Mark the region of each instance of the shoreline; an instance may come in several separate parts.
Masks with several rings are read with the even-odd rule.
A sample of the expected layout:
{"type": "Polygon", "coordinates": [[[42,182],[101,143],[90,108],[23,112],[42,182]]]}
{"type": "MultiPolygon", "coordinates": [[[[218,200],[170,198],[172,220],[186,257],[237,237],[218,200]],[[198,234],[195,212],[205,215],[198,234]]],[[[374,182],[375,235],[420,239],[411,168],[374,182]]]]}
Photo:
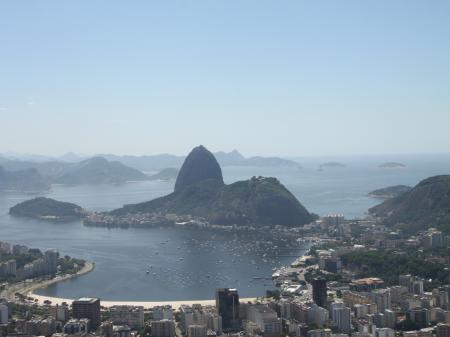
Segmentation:
{"type": "MultiPolygon", "coordinates": [[[[109,308],[113,306],[125,305],[132,306],[143,306],[145,310],[152,308],[156,306],[160,306],[171,305],[173,309],[178,310],[181,305],[187,305],[200,304],[203,306],[215,305],[215,299],[207,300],[186,300],[176,301],[178,300],[168,301],[115,301],[101,300],[101,307],[109,308]]],[[[52,305],[62,305],[65,301],[65,303],[69,304],[75,299],[71,299],[38,295],[30,292],[28,296],[32,297],[37,300],[37,303],[42,305],[46,301],[50,301],[52,305]]],[[[255,302],[258,298],[241,298],[240,301],[243,302],[255,302]]]]}
{"type": "MultiPolygon", "coordinates": [[[[37,301],[36,303],[40,305],[44,305],[50,301],[52,305],[62,305],[64,302],[69,304],[75,299],[47,296],[33,293],[38,289],[44,288],[55,283],[61,282],[84,275],[92,271],[95,267],[95,263],[86,261],[85,266],[75,274],[71,274],[47,280],[36,280],[24,285],[20,284],[16,289],[10,289],[14,292],[8,294],[14,296],[15,293],[18,292],[27,297],[30,297],[37,301]]],[[[107,300],[101,301],[101,305],[107,308],[118,305],[142,306],[147,309],[157,306],[171,305],[175,310],[179,309],[181,305],[185,305],[200,304],[204,306],[211,305],[215,305],[215,299],[208,300],[179,300],[157,301],[135,301],[119,300],[121,301],[107,300]]],[[[241,298],[240,301],[247,302],[253,302],[258,298],[241,298]]]]}
{"type": "Polygon", "coordinates": [[[15,284],[13,284],[4,290],[5,297],[10,299],[14,299],[17,292],[26,297],[34,296],[34,291],[41,288],[44,288],[50,285],[60,282],[79,277],[88,273],[92,271],[95,267],[95,263],[93,262],[86,261],[84,266],[75,274],[66,274],[62,276],[57,276],[50,279],[42,278],[38,278],[27,281],[25,280],[15,284]]]}

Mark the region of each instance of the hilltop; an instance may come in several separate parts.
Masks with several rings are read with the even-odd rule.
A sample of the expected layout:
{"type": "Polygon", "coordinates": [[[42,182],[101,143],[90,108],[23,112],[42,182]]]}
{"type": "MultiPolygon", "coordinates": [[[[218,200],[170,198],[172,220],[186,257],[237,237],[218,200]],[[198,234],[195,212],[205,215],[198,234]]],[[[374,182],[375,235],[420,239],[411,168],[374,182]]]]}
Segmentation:
{"type": "Polygon", "coordinates": [[[224,184],[221,168],[218,163],[213,154],[204,147],[199,145],[198,147],[194,148],[186,158],[181,168],[176,181],[174,190],[175,192],[180,191],[191,185],[199,183],[206,180],[214,180],[219,186],[224,184]]]}
{"type": "Polygon", "coordinates": [[[211,223],[227,225],[231,224],[244,225],[250,224],[263,225],[275,225],[296,226],[303,225],[312,221],[312,216],[288,190],[275,178],[254,177],[248,180],[236,182],[228,185],[224,184],[221,169],[213,154],[200,145],[188,155],[179,173],[174,192],[166,196],[142,203],[125,206],[112,212],[111,215],[122,216],[127,214],[150,213],[158,212],[165,214],[190,215],[207,219],[211,223]]]}
{"type": "Polygon", "coordinates": [[[420,230],[430,227],[438,227],[447,232],[450,232],[450,175],[441,175],[428,178],[422,181],[410,190],[394,198],[385,201],[381,204],[370,209],[369,212],[376,216],[384,218],[385,222],[391,225],[397,225],[407,233],[415,233],[420,230]]]}

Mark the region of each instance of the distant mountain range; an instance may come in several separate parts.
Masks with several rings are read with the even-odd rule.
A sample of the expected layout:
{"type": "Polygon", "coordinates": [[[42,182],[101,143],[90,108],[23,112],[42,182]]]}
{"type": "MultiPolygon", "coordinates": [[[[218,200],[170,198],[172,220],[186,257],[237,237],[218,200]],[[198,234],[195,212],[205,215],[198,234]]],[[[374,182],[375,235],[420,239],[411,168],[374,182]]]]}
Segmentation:
{"type": "Polygon", "coordinates": [[[450,234],[450,175],[441,175],[428,178],[422,181],[410,190],[384,202],[370,209],[369,212],[374,215],[383,218],[386,223],[397,227],[409,234],[413,234],[430,227],[437,227],[450,234]]]}
{"type": "Polygon", "coordinates": [[[200,146],[193,149],[186,158],[181,168],[176,181],[174,192],[166,196],[138,204],[128,205],[111,212],[112,215],[119,216],[143,213],[156,213],[184,215],[190,215],[203,218],[214,224],[236,225],[244,225],[248,224],[298,226],[311,222],[313,217],[287,189],[275,178],[254,177],[248,180],[235,182],[229,185],[224,184],[220,165],[213,154],[204,147],[200,146]]]}
{"type": "MultiPolygon", "coordinates": [[[[19,181],[23,180],[23,184],[29,184],[30,177],[33,177],[33,181],[38,181],[38,179],[45,181],[47,185],[51,183],[75,185],[82,184],[98,184],[121,183],[129,181],[138,181],[148,179],[148,176],[136,169],[129,167],[117,161],[109,161],[101,157],[94,157],[78,162],[72,163],[59,161],[39,162],[11,160],[0,158],[0,165],[2,165],[9,171],[8,182],[14,178],[15,184],[19,187],[19,181]]],[[[45,184],[36,184],[36,187],[43,186],[45,184]]],[[[6,181],[6,177],[2,180],[6,181]]],[[[17,190],[20,188],[13,188],[17,190]]]]}
{"type": "MultiPolygon", "coordinates": [[[[5,173],[0,188],[13,190],[32,189],[42,190],[43,186],[47,186],[52,183],[63,184],[95,184],[122,183],[127,181],[154,180],[166,180],[175,179],[181,166],[186,157],[167,154],[144,156],[120,156],[109,154],[86,158],[73,153],[68,153],[58,158],[34,155],[22,156],[0,156],[0,165],[6,171],[23,173],[15,173],[7,178],[5,173]],[[153,175],[147,175],[142,171],[161,171],[153,175]],[[39,179],[43,182],[38,184],[39,179]],[[31,169],[35,171],[27,171],[31,169]]],[[[300,167],[298,163],[293,161],[276,157],[254,157],[246,158],[235,150],[229,153],[219,151],[216,155],[221,166],[269,166],[300,167]]]]}
{"type": "Polygon", "coordinates": [[[49,181],[40,174],[36,169],[32,168],[21,170],[13,171],[9,171],[0,166],[0,191],[7,191],[30,192],[38,192],[49,189],[50,185],[49,181]]]}
{"type": "MultiPolygon", "coordinates": [[[[121,156],[106,154],[101,156],[103,156],[109,160],[113,160],[121,162],[126,165],[136,168],[143,171],[148,171],[159,170],[170,167],[180,168],[186,157],[168,154],[164,154],[144,156],[121,156]]],[[[256,156],[247,158],[235,149],[229,153],[221,151],[214,153],[214,155],[221,166],[248,166],[271,167],[298,167],[301,165],[294,161],[277,157],[266,157],[256,156]]]]}

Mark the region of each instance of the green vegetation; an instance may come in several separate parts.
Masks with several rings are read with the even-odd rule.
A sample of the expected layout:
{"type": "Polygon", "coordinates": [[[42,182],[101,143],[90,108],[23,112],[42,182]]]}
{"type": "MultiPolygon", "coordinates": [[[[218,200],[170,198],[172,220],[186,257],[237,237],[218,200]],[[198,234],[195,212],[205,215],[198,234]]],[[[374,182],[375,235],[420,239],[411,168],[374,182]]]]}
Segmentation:
{"type": "Polygon", "coordinates": [[[218,181],[211,179],[194,184],[167,196],[143,203],[134,205],[128,205],[111,213],[115,215],[123,215],[129,213],[141,213],[161,212],[202,217],[215,224],[230,225],[236,224],[241,225],[251,224],[297,226],[309,223],[313,219],[307,211],[289,191],[274,178],[253,177],[251,180],[241,181],[228,185],[223,185],[218,181]]]}
{"type": "Polygon", "coordinates": [[[422,252],[415,250],[399,253],[395,251],[387,250],[375,250],[377,251],[354,252],[340,256],[345,267],[356,272],[358,278],[371,277],[378,277],[384,280],[387,285],[394,285],[398,284],[398,276],[402,274],[412,274],[427,279],[431,279],[430,287],[448,283],[449,277],[449,271],[444,269],[447,265],[444,263],[427,261],[425,264],[425,259],[431,256],[431,251],[426,251],[422,252]]]}
{"type": "Polygon", "coordinates": [[[220,167],[212,154],[203,147],[197,147],[190,154],[183,165],[178,176],[174,193],[151,201],[133,205],[128,205],[111,213],[115,215],[121,215],[137,213],[153,213],[157,212],[184,215],[190,215],[207,219],[210,223],[225,225],[250,225],[254,224],[271,225],[299,226],[311,222],[313,217],[285,187],[275,178],[254,177],[248,180],[235,182],[229,185],[224,184],[220,167]]]}
{"type": "Polygon", "coordinates": [[[315,270],[310,270],[305,273],[305,278],[306,282],[311,283],[312,283],[312,280],[316,278],[320,278],[324,279],[328,282],[336,281],[337,282],[341,282],[345,280],[341,274],[331,273],[325,272],[319,269],[313,269],[315,270]]]}
{"type": "Polygon", "coordinates": [[[58,259],[58,264],[60,267],[60,272],[63,274],[74,274],[84,267],[85,265],[85,260],[80,259],[72,258],[68,256],[64,256],[64,257],[58,259]]]}
{"type": "Polygon", "coordinates": [[[414,234],[429,227],[437,227],[446,233],[450,233],[450,175],[442,175],[429,178],[422,181],[411,190],[395,198],[387,200],[381,204],[368,210],[375,215],[384,218],[386,224],[391,225],[401,230],[406,234],[414,234]]]}
{"type": "Polygon", "coordinates": [[[81,207],[72,203],[57,201],[53,199],[42,197],[38,197],[18,204],[10,208],[9,212],[11,215],[35,218],[54,217],[58,220],[64,220],[77,219],[83,217],[85,213],[81,207]]]}
{"type": "Polygon", "coordinates": [[[281,294],[280,290],[266,290],[266,297],[276,299],[274,300],[279,300],[281,295],[281,294]]]}

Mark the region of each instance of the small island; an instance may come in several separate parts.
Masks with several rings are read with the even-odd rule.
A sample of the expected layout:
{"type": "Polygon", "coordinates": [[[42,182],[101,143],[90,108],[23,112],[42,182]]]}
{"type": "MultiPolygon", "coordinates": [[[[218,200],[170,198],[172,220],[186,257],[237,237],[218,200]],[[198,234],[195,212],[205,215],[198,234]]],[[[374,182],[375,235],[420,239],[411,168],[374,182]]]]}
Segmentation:
{"type": "Polygon", "coordinates": [[[407,166],[403,164],[398,162],[386,162],[381,164],[377,167],[382,168],[404,168],[407,166]]]}
{"type": "Polygon", "coordinates": [[[375,190],[368,193],[368,196],[373,198],[384,199],[389,199],[394,198],[398,196],[411,190],[413,188],[412,187],[404,185],[394,185],[396,186],[392,186],[375,190]]]}
{"type": "Polygon", "coordinates": [[[61,222],[65,222],[77,220],[84,218],[89,213],[81,207],[72,203],[58,201],[50,198],[42,197],[38,197],[20,203],[10,208],[9,214],[14,216],[31,218],[61,222]]]}
{"type": "Polygon", "coordinates": [[[319,170],[322,170],[328,168],[342,168],[347,167],[343,164],[338,162],[328,162],[324,163],[319,166],[319,170]]]}

